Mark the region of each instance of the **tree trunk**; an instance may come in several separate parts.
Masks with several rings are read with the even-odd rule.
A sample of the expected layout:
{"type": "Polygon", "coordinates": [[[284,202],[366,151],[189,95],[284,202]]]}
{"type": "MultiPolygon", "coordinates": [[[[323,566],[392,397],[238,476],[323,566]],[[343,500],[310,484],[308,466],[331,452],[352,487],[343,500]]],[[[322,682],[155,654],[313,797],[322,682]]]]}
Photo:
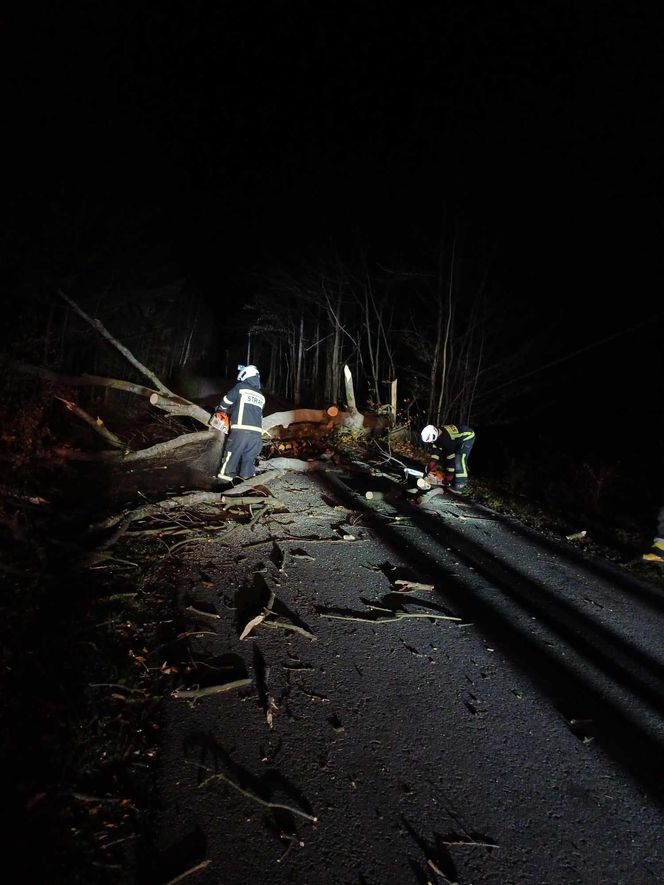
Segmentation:
{"type": "Polygon", "coordinates": [[[300,324],[297,348],[293,403],[297,406],[300,405],[302,397],[302,380],[304,331],[304,314],[300,315],[300,324]]]}
{"type": "Polygon", "coordinates": [[[363,415],[358,411],[356,406],[354,388],[352,374],[347,364],[344,368],[344,374],[346,393],[346,399],[349,407],[348,418],[343,424],[358,429],[363,428],[364,420],[363,415]]]}

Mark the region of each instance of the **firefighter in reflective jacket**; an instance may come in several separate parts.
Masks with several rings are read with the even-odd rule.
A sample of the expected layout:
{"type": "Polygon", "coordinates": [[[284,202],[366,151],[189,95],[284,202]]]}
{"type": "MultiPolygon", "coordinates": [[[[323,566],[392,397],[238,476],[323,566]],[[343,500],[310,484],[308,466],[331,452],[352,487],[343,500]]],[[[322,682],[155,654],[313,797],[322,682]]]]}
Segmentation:
{"type": "Polygon", "coordinates": [[[236,385],[225,395],[216,410],[230,415],[230,429],[217,478],[231,482],[238,476],[243,480],[255,475],[256,460],[262,448],[262,415],[265,402],[265,398],[261,391],[260,375],[256,365],[241,366],[236,385]]]}
{"type": "Polygon", "coordinates": [[[442,471],[442,481],[452,492],[462,492],[468,481],[468,461],[475,439],[475,432],[469,427],[465,425],[446,425],[439,427],[428,425],[421,432],[422,442],[431,444],[433,448],[432,460],[428,463],[427,472],[442,471]]]}

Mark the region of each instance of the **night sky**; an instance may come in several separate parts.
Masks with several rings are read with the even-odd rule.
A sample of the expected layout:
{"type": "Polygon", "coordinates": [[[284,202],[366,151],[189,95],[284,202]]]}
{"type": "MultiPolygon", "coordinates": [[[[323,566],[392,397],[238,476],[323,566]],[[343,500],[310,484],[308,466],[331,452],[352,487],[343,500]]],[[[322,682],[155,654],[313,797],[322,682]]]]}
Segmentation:
{"type": "Polygon", "coordinates": [[[468,234],[465,260],[491,252],[491,282],[506,313],[538,305],[537,335],[551,324],[560,363],[542,372],[536,359],[528,369],[558,392],[553,422],[597,421],[614,409],[618,419],[652,428],[660,415],[663,256],[662,151],[664,7],[661,3],[563,2],[323,2],[129,2],[57,3],[6,13],[0,22],[5,90],[5,198],[3,211],[7,248],[26,255],[25,242],[39,242],[59,212],[84,214],[95,233],[141,219],[136,236],[145,247],[166,248],[215,305],[230,290],[241,307],[247,292],[239,282],[245,272],[306,255],[331,242],[341,250],[360,244],[373,262],[420,261],[450,224],[462,224],[468,234]]]}

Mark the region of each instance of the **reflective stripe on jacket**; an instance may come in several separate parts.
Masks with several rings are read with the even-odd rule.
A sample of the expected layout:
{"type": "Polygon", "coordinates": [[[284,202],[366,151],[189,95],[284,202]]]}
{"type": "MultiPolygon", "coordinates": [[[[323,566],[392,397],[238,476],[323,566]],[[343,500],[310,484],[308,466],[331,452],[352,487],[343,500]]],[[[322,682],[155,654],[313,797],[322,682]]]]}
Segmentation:
{"type": "Polygon", "coordinates": [[[455,425],[444,425],[443,429],[448,433],[451,439],[456,439],[467,440],[473,438],[475,435],[474,431],[469,427],[462,425],[458,427],[455,425]]]}
{"type": "Polygon", "coordinates": [[[444,425],[438,438],[432,444],[432,453],[431,458],[435,461],[439,461],[444,455],[448,468],[453,467],[453,463],[457,454],[464,451],[469,452],[474,442],[475,437],[475,433],[473,429],[466,425],[444,425]]]}
{"type": "Polygon", "coordinates": [[[220,411],[230,414],[231,430],[236,429],[262,432],[262,414],[265,403],[265,397],[260,391],[260,381],[255,377],[251,377],[242,382],[238,382],[229,392],[225,394],[219,407],[220,411]]]}

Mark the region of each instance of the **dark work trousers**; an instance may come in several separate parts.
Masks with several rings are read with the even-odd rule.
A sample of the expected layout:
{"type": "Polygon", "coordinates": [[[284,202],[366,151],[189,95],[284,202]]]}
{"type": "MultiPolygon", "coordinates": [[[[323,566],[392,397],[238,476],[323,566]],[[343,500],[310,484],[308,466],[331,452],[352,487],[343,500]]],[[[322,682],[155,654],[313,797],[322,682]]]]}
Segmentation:
{"type": "Polygon", "coordinates": [[[468,481],[468,460],[475,441],[475,434],[471,428],[465,425],[450,426],[451,432],[445,426],[433,446],[440,454],[440,462],[445,472],[452,489],[458,490],[466,486],[468,481]]]}
{"type": "Polygon", "coordinates": [[[255,463],[262,447],[262,436],[260,432],[235,429],[230,432],[221,463],[220,474],[230,477],[238,475],[244,478],[255,476],[255,463]]]}

